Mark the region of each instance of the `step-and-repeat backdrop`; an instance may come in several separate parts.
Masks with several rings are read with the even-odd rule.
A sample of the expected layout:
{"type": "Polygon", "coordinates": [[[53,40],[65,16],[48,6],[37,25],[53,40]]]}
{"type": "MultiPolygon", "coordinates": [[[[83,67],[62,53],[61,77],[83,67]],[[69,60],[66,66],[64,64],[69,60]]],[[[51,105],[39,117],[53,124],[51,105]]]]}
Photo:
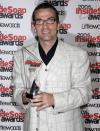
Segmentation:
{"type": "MultiPolygon", "coordinates": [[[[31,29],[31,18],[32,12],[37,4],[41,2],[43,2],[43,0],[24,0],[24,1],[19,0],[13,1],[15,0],[0,0],[0,131],[15,131],[15,130],[19,131],[23,131],[23,127],[24,115],[25,113],[21,107],[17,105],[17,104],[13,99],[13,93],[14,87],[12,83],[13,75],[12,77],[13,67],[13,62],[12,58],[15,51],[23,46],[25,46],[33,41],[35,41],[34,34],[31,29]]],[[[92,83],[93,91],[93,95],[91,100],[82,110],[82,117],[84,120],[85,131],[100,131],[100,75],[100,0],[48,0],[49,2],[56,7],[59,13],[60,19],[60,24],[61,22],[60,28],[58,32],[59,37],[64,41],[67,43],[71,44],[74,46],[78,46],[82,48],[87,51],[90,59],[90,67],[92,83]]]]}

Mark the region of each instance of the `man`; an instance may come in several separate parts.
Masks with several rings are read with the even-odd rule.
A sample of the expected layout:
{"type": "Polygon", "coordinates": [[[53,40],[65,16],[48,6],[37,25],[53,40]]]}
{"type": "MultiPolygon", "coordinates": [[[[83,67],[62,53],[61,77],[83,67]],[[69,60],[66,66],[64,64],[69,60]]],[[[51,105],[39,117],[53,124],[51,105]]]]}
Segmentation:
{"type": "Polygon", "coordinates": [[[35,130],[42,131],[83,131],[82,121],[80,113],[80,106],[87,104],[91,97],[91,81],[89,71],[89,61],[86,52],[81,49],[60,41],[57,36],[57,33],[59,29],[59,19],[57,10],[49,3],[42,3],[36,7],[33,13],[32,17],[33,21],[32,28],[36,32],[38,39],[37,43],[24,47],[20,50],[15,53],[14,58],[14,79],[15,87],[14,98],[16,102],[20,105],[26,110],[25,123],[25,127],[24,131],[37,131],[35,130]],[[25,88],[30,88],[35,79],[36,84],[39,88],[39,92],[30,99],[26,97],[26,92],[29,90],[25,88]]]}

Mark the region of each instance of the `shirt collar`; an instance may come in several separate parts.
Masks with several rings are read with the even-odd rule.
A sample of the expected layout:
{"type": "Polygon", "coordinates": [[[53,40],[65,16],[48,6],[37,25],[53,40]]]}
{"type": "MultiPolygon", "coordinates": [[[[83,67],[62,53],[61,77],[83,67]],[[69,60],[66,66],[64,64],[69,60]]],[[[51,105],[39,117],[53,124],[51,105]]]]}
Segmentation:
{"type": "Polygon", "coordinates": [[[42,47],[38,41],[38,46],[41,59],[42,59],[46,66],[48,64],[54,55],[58,44],[58,37],[56,41],[54,44],[50,50],[49,50],[47,54],[46,55],[42,47]]]}

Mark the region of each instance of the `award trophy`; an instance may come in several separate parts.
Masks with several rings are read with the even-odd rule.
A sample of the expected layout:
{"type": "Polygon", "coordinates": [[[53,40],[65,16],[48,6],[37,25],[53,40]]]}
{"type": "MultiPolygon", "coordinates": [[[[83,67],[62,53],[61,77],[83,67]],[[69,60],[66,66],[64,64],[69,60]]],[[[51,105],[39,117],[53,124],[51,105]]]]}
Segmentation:
{"type": "MultiPolygon", "coordinates": [[[[30,50],[33,48],[28,47],[30,48],[27,48],[23,47],[22,50],[23,66],[22,64],[23,68],[22,70],[23,77],[22,75],[23,80],[24,88],[25,86],[26,97],[30,99],[32,99],[34,95],[38,94],[40,91],[40,76],[39,74],[41,73],[42,61],[39,59],[38,59],[36,54],[32,51],[30,50]]],[[[31,116],[30,119],[29,126],[28,124],[29,128],[28,131],[34,130],[34,128],[33,119],[37,121],[37,128],[41,127],[39,126],[40,124],[40,113],[41,112],[37,111],[36,110],[37,107],[30,106],[29,116],[31,116]]],[[[30,104],[28,105],[31,105],[32,104],[30,100],[30,104]]]]}
{"type": "Polygon", "coordinates": [[[39,88],[35,82],[35,80],[33,81],[29,94],[27,91],[26,93],[26,97],[30,99],[32,99],[34,97],[32,96],[38,94],[39,88]]]}
{"type": "Polygon", "coordinates": [[[37,78],[38,80],[38,74],[42,63],[31,51],[24,47],[23,48],[22,54],[23,56],[24,74],[25,79],[24,82],[25,80],[24,84],[25,82],[26,92],[26,97],[30,99],[31,99],[34,97],[32,96],[38,94],[39,90],[39,87],[36,83],[37,80],[38,82],[37,78]],[[33,82],[30,82],[30,79],[33,78],[34,76],[33,82]],[[29,75],[27,78],[26,70],[28,74],[29,71],[29,75]],[[33,84],[30,84],[31,83],[33,84]]]}

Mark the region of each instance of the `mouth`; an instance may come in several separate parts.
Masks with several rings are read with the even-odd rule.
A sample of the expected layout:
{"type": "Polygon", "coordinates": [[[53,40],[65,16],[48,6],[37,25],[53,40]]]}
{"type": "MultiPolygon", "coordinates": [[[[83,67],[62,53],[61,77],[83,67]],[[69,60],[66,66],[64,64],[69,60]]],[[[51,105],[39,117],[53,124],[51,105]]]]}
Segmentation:
{"type": "Polygon", "coordinates": [[[49,34],[50,32],[46,30],[42,31],[43,34],[49,34]]]}

